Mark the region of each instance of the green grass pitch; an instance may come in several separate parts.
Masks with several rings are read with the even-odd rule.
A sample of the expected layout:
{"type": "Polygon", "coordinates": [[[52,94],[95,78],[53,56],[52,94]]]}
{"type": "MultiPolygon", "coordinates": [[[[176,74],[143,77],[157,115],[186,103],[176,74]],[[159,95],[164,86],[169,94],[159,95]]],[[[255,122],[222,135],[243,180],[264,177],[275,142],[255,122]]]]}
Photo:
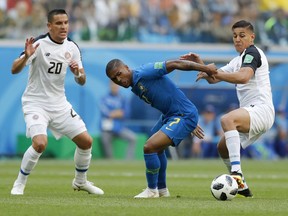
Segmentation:
{"type": "Polygon", "coordinates": [[[205,215],[209,216],[220,215],[262,216],[266,215],[273,216],[283,216],[288,215],[288,160],[267,161],[242,159],[242,168],[245,173],[246,179],[254,195],[253,199],[236,197],[231,201],[218,201],[211,196],[210,189],[210,183],[215,176],[227,172],[220,159],[212,160],[190,160],[168,161],[167,182],[171,194],[171,198],[147,199],[132,199],[146,187],[144,161],[104,160],[93,160],[88,174],[88,179],[104,190],[105,194],[101,196],[90,195],[85,192],[72,191],[71,184],[74,174],[74,161],[69,161],[40,159],[39,163],[30,176],[27,184],[24,196],[10,196],[10,190],[19,170],[20,160],[2,160],[0,162],[0,216],[19,216],[23,215],[32,216],[43,216],[47,215],[60,216],[72,216],[109,215],[118,216],[159,215],[163,216],[178,215],[193,215],[200,216],[205,215]]]}

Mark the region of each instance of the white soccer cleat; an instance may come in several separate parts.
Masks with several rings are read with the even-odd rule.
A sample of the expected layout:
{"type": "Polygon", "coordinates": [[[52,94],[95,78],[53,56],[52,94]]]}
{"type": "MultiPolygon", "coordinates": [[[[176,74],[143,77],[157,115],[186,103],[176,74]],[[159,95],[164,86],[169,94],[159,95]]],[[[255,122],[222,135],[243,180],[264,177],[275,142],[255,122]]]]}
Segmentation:
{"type": "Polygon", "coordinates": [[[151,189],[147,187],[147,188],[143,190],[144,191],[139,194],[133,197],[136,198],[159,198],[159,193],[157,189],[151,189]]]}
{"type": "Polygon", "coordinates": [[[170,197],[170,193],[168,189],[169,188],[161,188],[163,189],[158,189],[159,195],[159,197],[170,197]]]}
{"type": "Polygon", "coordinates": [[[80,190],[88,192],[90,194],[103,195],[104,193],[104,191],[96,186],[95,187],[93,182],[85,181],[87,182],[83,184],[79,184],[75,182],[75,179],[73,179],[72,184],[72,188],[75,190],[80,191],[80,190]]]}
{"type": "Polygon", "coordinates": [[[25,184],[19,183],[15,181],[13,185],[13,187],[11,191],[11,195],[22,195],[24,194],[25,184]]]}

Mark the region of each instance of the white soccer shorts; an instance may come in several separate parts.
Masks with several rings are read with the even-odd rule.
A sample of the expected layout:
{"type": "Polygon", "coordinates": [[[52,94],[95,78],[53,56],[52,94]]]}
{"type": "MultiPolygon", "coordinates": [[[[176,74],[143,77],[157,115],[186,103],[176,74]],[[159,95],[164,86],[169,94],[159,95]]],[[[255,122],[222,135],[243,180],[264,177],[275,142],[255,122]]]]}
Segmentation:
{"type": "Polygon", "coordinates": [[[63,111],[51,112],[38,107],[33,107],[33,109],[30,108],[28,113],[24,113],[26,125],[26,136],[32,138],[36,135],[42,134],[47,135],[47,128],[49,128],[56,139],[60,139],[64,135],[72,139],[79,134],[87,130],[85,124],[79,115],[71,108],[63,111]]]}
{"type": "Polygon", "coordinates": [[[257,139],[271,128],[274,122],[275,116],[275,112],[273,106],[270,106],[266,104],[262,104],[253,106],[245,107],[241,107],[248,111],[250,116],[250,129],[249,133],[239,133],[240,135],[241,146],[245,149],[248,146],[255,142],[257,139]]]}

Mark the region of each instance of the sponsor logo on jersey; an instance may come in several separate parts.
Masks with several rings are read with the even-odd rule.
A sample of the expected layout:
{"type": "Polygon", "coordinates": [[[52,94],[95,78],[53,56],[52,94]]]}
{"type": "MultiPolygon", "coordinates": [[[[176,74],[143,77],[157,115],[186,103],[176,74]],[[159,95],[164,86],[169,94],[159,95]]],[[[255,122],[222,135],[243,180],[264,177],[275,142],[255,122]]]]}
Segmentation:
{"type": "Polygon", "coordinates": [[[162,69],[163,67],[163,62],[155,62],[154,67],[154,69],[162,69]]]}
{"type": "Polygon", "coordinates": [[[167,130],[174,131],[172,129],[167,126],[166,127],[165,129],[167,130]]]}
{"type": "Polygon", "coordinates": [[[254,58],[252,55],[247,54],[245,57],[243,64],[244,63],[251,63],[254,58]]]}

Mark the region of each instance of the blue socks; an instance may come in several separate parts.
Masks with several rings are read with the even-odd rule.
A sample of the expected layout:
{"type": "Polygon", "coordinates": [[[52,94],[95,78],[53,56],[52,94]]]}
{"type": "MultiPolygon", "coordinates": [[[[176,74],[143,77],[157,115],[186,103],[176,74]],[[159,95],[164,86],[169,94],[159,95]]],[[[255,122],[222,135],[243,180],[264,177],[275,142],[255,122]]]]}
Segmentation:
{"type": "Polygon", "coordinates": [[[167,159],[165,151],[164,151],[160,154],[158,154],[158,157],[160,161],[160,168],[158,178],[158,189],[166,188],[166,173],[167,163],[167,159]]]}
{"type": "Polygon", "coordinates": [[[166,188],[166,176],[167,160],[166,155],[164,150],[162,153],[158,155],[157,153],[148,154],[144,154],[144,158],[146,166],[146,177],[148,185],[148,187],[152,189],[156,189],[158,186],[158,189],[166,188]]]}
{"type": "Polygon", "coordinates": [[[160,161],[158,157],[157,153],[153,153],[151,154],[144,154],[144,158],[146,166],[146,177],[149,189],[156,189],[157,187],[158,178],[160,166],[160,161]]]}

